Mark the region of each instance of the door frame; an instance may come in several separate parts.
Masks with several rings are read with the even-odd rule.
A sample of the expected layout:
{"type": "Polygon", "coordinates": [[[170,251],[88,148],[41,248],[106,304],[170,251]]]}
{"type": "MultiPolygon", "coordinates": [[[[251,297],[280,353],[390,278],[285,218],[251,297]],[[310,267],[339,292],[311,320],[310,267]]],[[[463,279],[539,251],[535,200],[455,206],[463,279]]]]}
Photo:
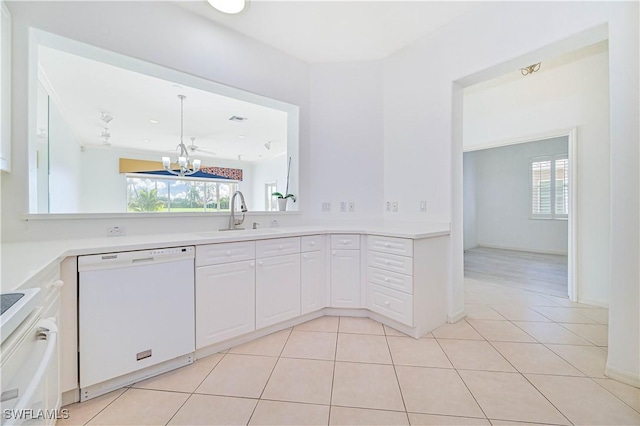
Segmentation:
{"type": "Polygon", "coordinates": [[[556,130],[534,135],[491,142],[467,148],[463,148],[462,153],[477,151],[488,149],[561,137],[568,137],[568,148],[569,170],[570,175],[569,184],[569,202],[568,225],[568,257],[567,261],[568,283],[568,296],[570,301],[577,302],[579,289],[579,280],[577,268],[577,240],[578,232],[577,209],[577,188],[578,184],[577,179],[578,175],[577,150],[577,139],[578,127],[556,130]]]}

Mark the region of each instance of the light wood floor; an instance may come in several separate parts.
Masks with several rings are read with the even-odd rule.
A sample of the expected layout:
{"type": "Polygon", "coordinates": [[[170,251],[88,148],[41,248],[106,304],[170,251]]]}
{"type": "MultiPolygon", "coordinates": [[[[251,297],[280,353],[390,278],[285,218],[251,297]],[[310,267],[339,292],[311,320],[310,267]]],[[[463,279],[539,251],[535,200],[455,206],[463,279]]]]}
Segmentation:
{"type": "Polygon", "coordinates": [[[507,285],[545,294],[566,297],[568,293],[567,274],[567,256],[478,247],[464,252],[465,277],[482,281],[507,285]]]}

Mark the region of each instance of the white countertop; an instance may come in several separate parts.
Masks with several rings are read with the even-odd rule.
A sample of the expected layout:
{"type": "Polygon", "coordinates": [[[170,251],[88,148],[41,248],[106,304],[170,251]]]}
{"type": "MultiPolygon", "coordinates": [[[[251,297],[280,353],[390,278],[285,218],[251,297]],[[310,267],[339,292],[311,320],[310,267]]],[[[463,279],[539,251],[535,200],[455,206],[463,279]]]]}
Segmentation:
{"type": "Polygon", "coordinates": [[[418,239],[448,235],[450,231],[449,223],[432,223],[415,225],[354,226],[341,226],[337,225],[265,228],[256,230],[218,231],[210,231],[168,234],[136,235],[113,237],[60,240],[33,241],[2,244],[1,257],[2,261],[0,291],[5,292],[16,290],[41,271],[69,256],[158,248],[167,247],[277,238],[308,235],[346,233],[350,233],[418,239]]]}

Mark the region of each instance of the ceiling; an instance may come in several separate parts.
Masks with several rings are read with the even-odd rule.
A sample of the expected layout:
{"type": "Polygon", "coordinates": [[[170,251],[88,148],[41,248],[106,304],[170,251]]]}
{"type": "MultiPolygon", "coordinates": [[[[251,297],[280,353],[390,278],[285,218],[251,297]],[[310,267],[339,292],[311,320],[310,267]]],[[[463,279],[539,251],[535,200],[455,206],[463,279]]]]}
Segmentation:
{"type": "Polygon", "coordinates": [[[180,103],[179,94],[185,95],[184,106],[184,143],[188,146],[197,146],[193,158],[203,158],[203,165],[211,165],[204,159],[208,157],[238,160],[253,162],[262,161],[286,153],[287,147],[287,113],[282,111],[231,98],[191,87],[179,86],[174,83],[40,45],[38,54],[39,68],[39,77],[65,121],[84,147],[105,147],[101,134],[106,127],[111,135],[108,148],[122,151],[155,153],[151,158],[174,154],[180,139],[180,103]],[[99,119],[103,111],[115,118],[108,124],[99,119]],[[248,118],[244,122],[229,121],[233,115],[248,118]],[[190,137],[196,138],[192,144],[190,137]]]}
{"type": "MultiPolygon", "coordinates": [[[[219,158],[256,162],[286,153],[286,113],[273,109],[241,101],[194,88],[177,86],[173,83],[57,50],[41,47],[39,54],[40,77],[72,131],[85,147],[106,148],[100,135],[106,127],[111,135],[108,149],[119,149],[134,152],[153,152],[154,156],[174,153],[180,138],[180,104],[178,94],[186,95],[184,106],[184,141],[187,146],[192,145],[190,138],[195,137],[195,158],[219,158]],[[107,124],[100,120],[101,110],[113,116],[114,120],[107,124]],[[246,121],[239,123],[228,120],[233,115],[248,117],[246,121]],[[264,146],[270,142],[270,150],[264,146]]],[[[236,15],[227,15],[214,10],[205,0],[175,2],[181,7],[310,63],[369,60],[381,59],[477,7],[485,2],[401,1],[276,1],[248,0],[246,10],[236,15]]]]}
{"type": "Polygon", "coordinates": [[[309,63],[374,60],[387,57],[427,34],[432,32],[462,15],[490,3],[477,1],[367,1],[363,0],[351,1],[330,0],[326,1],[282,1],[248,0],[246,9],[236,15],[228,15],[215,10],[205,1],[176,1],[179,6],[278,49],[290,55],[309,63]]]}

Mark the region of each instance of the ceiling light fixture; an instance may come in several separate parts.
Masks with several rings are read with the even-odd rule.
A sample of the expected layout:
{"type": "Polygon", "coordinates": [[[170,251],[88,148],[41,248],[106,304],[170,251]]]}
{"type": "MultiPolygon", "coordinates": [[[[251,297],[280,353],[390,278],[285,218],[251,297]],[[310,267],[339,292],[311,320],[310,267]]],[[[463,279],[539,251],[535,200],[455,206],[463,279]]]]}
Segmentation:
{"type": "Polygon", "coordinates": [[[159,122],[158,120],[154,119],[150,119],[149,122],[153,124],[158,124],[159,122]]]}
{"type": "Polygon", "coordinates": [[[105,146],[111,146],[111,144],[109,141],[111,135],[108,128],[107,129],[106,127],[102,130],[100,138],[101,137],[103,141],[102,144],[105,146]]]}
{"type": "Polygon", "coordinates": [[[181,117],[180,142],[177,147],[176,151],[179,151],[178,156],[178,162],[179,170],[177,171],[171,169],[171,162],[170,157],[162,157],[162,161],[164,169],[171,174],[179,176],[186,176],[195,174],[200,168],[201,161],[195,158],[191,164],[187,148],[183,142],[183,103],[186,96],[182,95],[178,95],[181,105],[181,117]]]}
{"type": "Polygon", "coordinates": [[[245,7],[245,0],[207,0],[210,5],[219,11],[224,13],[231,14],[235,14],[241,12],[245,7]]]}
{"type": "Polygon", "coordinates": [[[105,112],[101,112],[101,114],[100,119],[106,123],[108,123],[113,120],[113,117],[107,113],[105,112]]]}
{"type": "Polygon", "coordinates": [[[526,67],[520,69],[521,74],[524,76],[529,75],[539,70],[542,62],[538,62],[538,63],[530,65],[526,67]]]}

